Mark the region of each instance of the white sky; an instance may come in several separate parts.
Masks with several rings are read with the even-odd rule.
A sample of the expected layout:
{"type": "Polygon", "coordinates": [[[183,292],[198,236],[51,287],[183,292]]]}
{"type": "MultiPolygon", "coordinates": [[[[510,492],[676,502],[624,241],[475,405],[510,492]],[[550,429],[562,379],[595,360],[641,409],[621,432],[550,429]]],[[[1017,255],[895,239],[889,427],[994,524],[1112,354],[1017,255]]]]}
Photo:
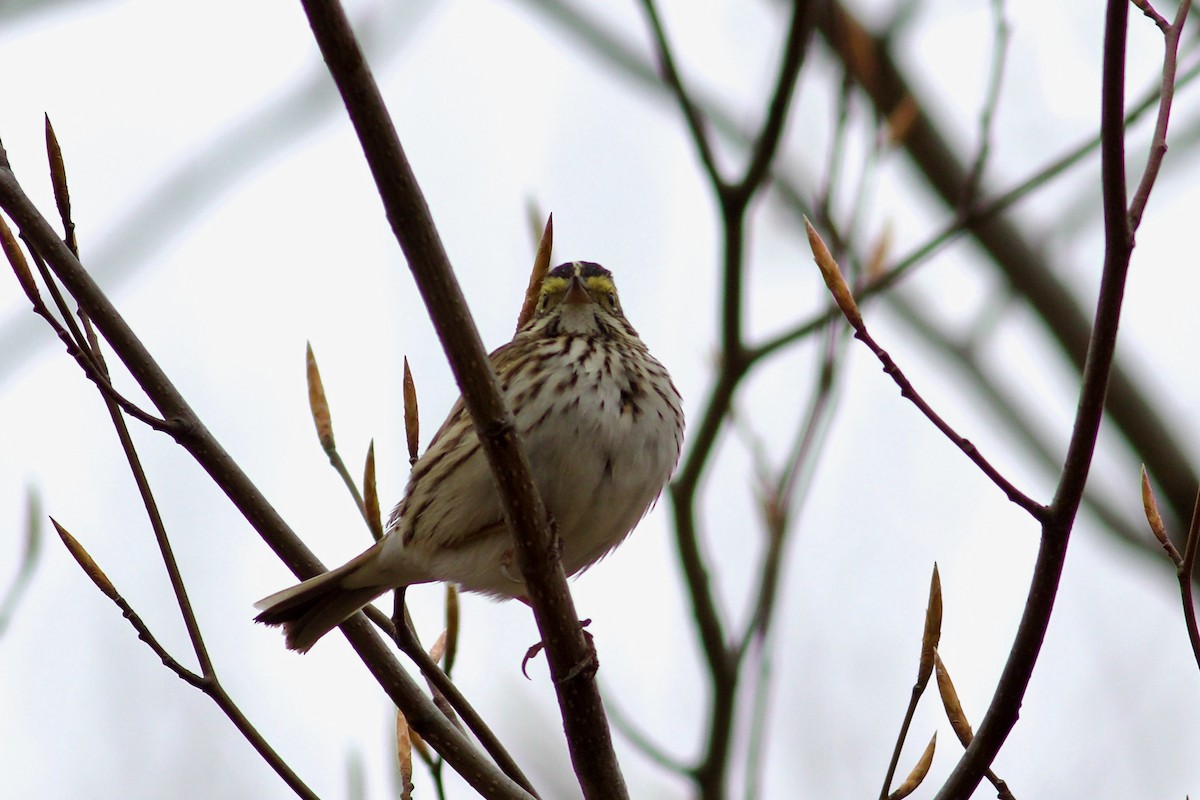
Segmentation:
{"type": "MultiPolygon", "coordinates": [[[[0,22],[0,136],[24,184],[49,215],[41,114],[49,112],[64,147],[83,258],[194,407],[305,540],[330,565],[357,553],[369,540],[315,440],[304,387],[303,344],[312,341],[333,407],[335,434],[353,470],[375,437],[383,502],[395,503],[405,480],[398,365],[407,354],[418,381],[426,442],[457,394],[348,126],[327,95],[316,94],[314,117],[267,126],[263,158],[243,158],[230,132],[317,76],[320,61],[297,3],[211,3],[201,7],[136,1],[80,3],[0,22]],[[156,190],[184,174],[224,181],[213,197],[199,179],[197,205],[166,206],[156,190]]],[[[508,340],[533,253],[526,204],[555,213],[556,261],[586,257],[614,270],[629,318],[677,380],[691,420],[699,419],[714,354],[720,236],[713,205],[675,108],[617,76],[524,2],[354,3],[375,39],[379,80],[488,346],[508,340]]],[[[914,675],[930,570],[938,562],[947,606],[941,649],[972,722],[982,717],[1023,605],[1038,530],[906,403],[863,348],[850,346],[843,366],[838,411],[791,546],[777,632],[764,797],[861,797],[877,792],[914,675]]],[[[171,675],[49,536],[32,587],[0,647],[0,794],[15,797],[290,797],[209,700],[171,675]]],[[[1055,619],[1017,727],[995,766],[1019,797],[1178,797],[1199,791],[1200,690],[1171,571],[1127,558],[1084,516],[1076,533],[1055,619]]],[[[252,603],[292,578],[180,449],[157,434],[135,431],[219,673],[233,697],[318,794],[344,797],[350,760],[363,762],[370,797],[387,796],[391,713],[382,694],[336,635],[303,658],[285,652],[279,634],[252,624],[252,603]]],[[[191,665],[186,636],[102,403],[46,329],[34,322],[14,281],[0,277],[0,524],[0,584],[15,569],[27,487],[85,545],[172,653],[191,665]]],[[[663,503],[618,552],[573,584],[581,615],[592,618],[606,692],[667,750],[687,759],[699,749],[706,699],[663,503]]],[[[1100,24],[1094,4],[1007,3],[1013,37],[987,185],[1005,189],[1095,128],[1100,24]]],[[[1183,150],[1168,166],[1138,238],[1121,350],[1167,411],[1186,451],[1197,452],[1194,297],[1195,159],[1183,150]]],[[[540,664],[523,679],[519,660],[538,636],[526,608],[467,597],[457,680],[548,797],[571,796],[554,695],[540,664]]],[[[688,77],[755,123],[783,26],[772,5],[702,1],[662,9],[688,77]]],[[[960,142],[973,143],[991,49],[990,3],[920,5],[901,50],[960,142]]],[[[928,399],[1024,490],[1047,501],[1054,483],[1010,443],[959,378],[877,304],[867,322],[928,399]]],[[[754,218],[746,318],[752,337],[769,335],[823,307],[825,297],[795,221],[766,203],[754,218]]],[[[707,483],[704,530],[725,607],[740,620],[760,545],[744,442],[727,434],[707,483]]],[[[1095,213],[1072,228],[1067,209],[1098,209],[1094,162],[1032,200],[1019,216],[1075,284],[1093,297],[1101,247],[1095,213]]],[[[1037,407],[1060,452],[1076,397],[1071,377],[1024,313],[1007,316],[986,360],[1037,407]]],[[[811,344],[773,361],[737,400],[740,414],[776,464],[787,451],[814,376],[811,344]]],[[[925,265],[907,290],[963,329],[998,291],[969,248],[957,246],[925,265]]],[[[816,44],[782,156],[796,171],[819,176],[827,154],[833,69],[816,44]]],[[[943,219],[912,191],[906,163],[885,162],[867,207],[870,232],[891,221],[900,253],[925,240],[943,219]]],[[[941,745],[928,785],[937,787],[960,753],[932,694],[919,710],[903,772],[936,728],[941,745]]],[[[620,743],[624,769],[635,797],[685,797],[687,788],[620,743]]],[[[1130,95],[1152,82],[1162,50],[1152,25],[1132,14],[1130,95]]],[[[1112,447],[1097,478],[1130,515],[1138,511],[1136,461],[1112,447]]],[[[437,635],[440,588],[409,592],[422,634],[437,635]]],[[[648,40],[634,3],[604,12],[644,53],[648,40]]],[[[1191,88],[1180,92],[1177,126],[1196,117],[1191,88]]],[[[418,797],[433,796],[418,767],[418,797]]],[[[730,172],[741,157],[722,147],[730,172]]]]}

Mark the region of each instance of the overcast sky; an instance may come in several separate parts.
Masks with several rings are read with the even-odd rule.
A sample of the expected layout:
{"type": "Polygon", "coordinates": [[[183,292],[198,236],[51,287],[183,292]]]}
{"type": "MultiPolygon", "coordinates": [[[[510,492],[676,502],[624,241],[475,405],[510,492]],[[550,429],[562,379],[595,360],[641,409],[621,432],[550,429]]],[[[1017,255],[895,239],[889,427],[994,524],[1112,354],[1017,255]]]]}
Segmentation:
{"type": "MultiPolygon", "coordinates": [[[[297,3],[172,4],[135,0],[0,10],[0,136],[21,181],[50,216],[41,115],[50,114],[65,152],[83,260],[207,424],[308,544],[330,566],[361,551],[369,536],[315,440],[304,384],[304,342],[318,355],[340,447],[355,472],[373,437],[384,504],[398,501],[408,471],[401,424],[400,360],[407,355],[418,381],[425,444],[458,394],[297,3]]],[[[711,197],[675,108],[612,69],[528,2],[352,3],[401,136],[489,349],[510,338],[534,250],[528,207],[555,214],[556,260],[594,259],[614,271],[628,317],[675,378],[691,420],[699,418],[715,358],[720,232],[711,197]]],[[[878,791],[915,672],[930,569],[938,562],[946,600],[942,652],[973,723],[983,715],[1023,606],[1038,529],[905,402],[865,349],[849,344],[842,362],[835,415],[790,547],[775,645],[764,797],[862,797],[878,791]]],[[[49,535],[25,600],[0,643],[0,793],[14,797],[291,797],[205,696],[173,677],[49,535]]],[[[1128,555],[1084,515],[1076,531],[1055,619],[1016,730],[995,766],[1019,797],[1179,797],[1200,791],[1200,680],[1185,637],[1172,570],[1128,555]]],[[[318,794],[340,798],[359,763],[371,797],[388,797],[392,711],[344,641],[333,635],[304,657],[285,652],[280,634],[252,624],[252,603],[293,578],[172,441],[134,428],[220,676],[236,701],[318,794]]],[[[0,531],[0,588],[17,566],[28,491],[82,542],[172,654],[192,665],[185,631],[102,402],[48,330],[32,317],[15,281],[0,276],[0,531]]],[[[620,550],[572,584],[597,643],[605,693],[670,753],[693,758],[703,742],[704,684],[663,502],[620,550]]],[[[1004,190],[1096,129],[1100,17],[1093,4],[1008,3],[1012,42],[985,186],[1004,190]]],[[[1167,168],[1138,237],[1120,351],[1169,417],[1184,451],[1197,453],[1195,210],[1200,204],[1195,157],[1184,146],[1167,168]]],[[[761,540],[750,468],[754,448],[776,464],[786,456],[816,374],[812,343],[773,360],[736,400],[743,432],[726,434],[706,483],[704,541],[729,615],[743,618],[761,540]]],[[[542,661],[521,677],[520,657],[539,637],[525,607],[466,597],[457,680],[548,797],[572,796],[557,710],[542,661]]],[[[785,22],[774,3],[664,2],[663,12],[688,77],[748,126],[758,121],[785,22]]],[[[992,47],[991,3],[921,3],[897,47],[966,151],[974,147],[992,47]]],[[[1001,432],[962,378],[875,303],[867,322],[928,399],[1025,491],[1048,502],[1055,481],[1001,432]]],[[[824,308],[826,298],[796,221],[768,200],[754,213],[746,317],[752,339],[776,333],[824,308]]],[[[1078,387],[1026,312],[1004,312],[985,347],[985,360],[1037,414],[1054,452],[1063,452],[1078,387]]],[[[1017,217],[1091,304],[1102,255],[1094,159],[1030,200],[1017,217]]],[[[1002,292],[971,247],[955,245],[925,264],[904,289],[930,316],[965,330],[1002,292]]],[[[895,156],[869,176],[863,228],[874,235],[890,222],[898,254],[924,241],[946,221],[895,156]]],[[[823,174],[838,72],[815,44],[780,159],[797,176],[823,174]]],[[[1137,459],[1105,438],[1096,478],[1130,519],[1138,519],[1137,459]]],[[[919,711],[905,770],[934,729],[941,734],[930,785],[939,785],[960,752],[932,696],[919,711]]],[[[617,739],[634,797],[686,797],[686,787],[617,739]]],[[[1151,24],[1132,14],[1130,94],[1153,82],[1162,46],[1151,24]]],[[[649,41],[636,3],[608,4],[604,18],[645,56],[649,41]]],[[[423,637],[438,634],[442,589],[432,585],[408,594],[423,637]]],[[[1180,91],[1177,127],[1196,119],[1191,87],[1180,91]]],[[[864,142],[851,139],[847,185],[858,179],[864,142]]],[[[742,163],[736,147],[719,152],[730,174],[742,163]]],[[[885,4],[870,3],[864,16],[886,20],[885,4]]],[[[418,767],[418,797],[433,796],[418,767]]]]}

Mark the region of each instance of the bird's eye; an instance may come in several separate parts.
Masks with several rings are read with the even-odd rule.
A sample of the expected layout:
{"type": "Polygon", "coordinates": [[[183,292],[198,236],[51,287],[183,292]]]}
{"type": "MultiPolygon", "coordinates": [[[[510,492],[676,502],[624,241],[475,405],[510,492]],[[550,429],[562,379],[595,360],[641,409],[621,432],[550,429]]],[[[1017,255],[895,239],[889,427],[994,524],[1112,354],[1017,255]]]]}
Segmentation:
{"type": "Polygon", "coordinates": [[[539,311],[545,311],[548,305],[549,299],[549,295],[543,295],[540,300],[539,305],[539,311]]]}
{"type": "Polygon", "coordinates": [[[616,309],[617,303],[615,293],[608,293],[608,302],[611,308],[616,309]]]}

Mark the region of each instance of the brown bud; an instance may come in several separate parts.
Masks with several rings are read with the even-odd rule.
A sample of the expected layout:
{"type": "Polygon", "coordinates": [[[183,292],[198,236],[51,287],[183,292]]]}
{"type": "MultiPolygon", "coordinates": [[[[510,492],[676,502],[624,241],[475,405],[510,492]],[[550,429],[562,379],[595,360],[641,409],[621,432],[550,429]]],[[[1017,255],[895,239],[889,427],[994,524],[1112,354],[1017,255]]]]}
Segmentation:
{"type": "Polygon", "coordinates": [[[918,788],[928,774],[936,748],[936,732],[935,732],[921,756],[904,782],[888,795],[888,800],[902,800],[918,788]]]}
{"type": "Polygon", "coordinates": [[[532,318],[539,298],[543,279],[549,270],[553,245],[553,217],[551,213],[548,218],[540,240],[521,309],[518,317],[517,326],[518,332],[532,318]]]}
{"type": "Polygon", "coordinates": [[[306,374],[310,407],[313,418],[322,448],[328,453],[336,449],[332,427],[330,411],[314,354],[310,342],[306,346],[306,374]]]}
{"type": "Polygon", "coordinates": [[[418,457],[419,439],[419,409],[415,384],[406,356],[403,360],[403,388],[404,418],[408,451],[410,464],[415,464],[418,457]]]}
{"type": "Polygon", "coordinates": [[[364,511],[373,536],[377,540],[382,538],[383,532],[379,497],[377,487],[373,439],[369,445],[364,469],[363,492],[364,511]]]}
{"type": "Polygon", "coordinates": [[[923,689],[932,673],[936,656],[937,647],[939,643],[943,613],[942,598],[939,573],[935,562],[932,575],[923,635],[917,684],[923,689]]]}
{"type": "Polygon", "coordinates": [[[0,245],[9,261],[22,289],[30,300],[37,307],[41,307],[42,303],[39,291],[33,277],[27,260],[18,242],[1,215],[0,218],[0,245]]]}
{"type": "Polygon", "coordinates": [[[973,731],[966,717],[955,689],[940,656],[935,655],[937,683],[949,723],[964,747],[968,747],[973,738],[973,731]]]}
{"type": "Polygon", "coordinates": [[[115,601],[119,601],[119,594],[110,580],[82,545],[64,528],[55,520],[51,518],[52,523],[70,553],[91,580],[106,596],[115,601]]]}
{"type": "Polygon", "coordinates": [[[864,328],[862,317],[848,285],[836,261],[809,220],[805,218],[805,224],[811,249],[822,276],[837,305],[853,328],[857,331],[864,328]]]}

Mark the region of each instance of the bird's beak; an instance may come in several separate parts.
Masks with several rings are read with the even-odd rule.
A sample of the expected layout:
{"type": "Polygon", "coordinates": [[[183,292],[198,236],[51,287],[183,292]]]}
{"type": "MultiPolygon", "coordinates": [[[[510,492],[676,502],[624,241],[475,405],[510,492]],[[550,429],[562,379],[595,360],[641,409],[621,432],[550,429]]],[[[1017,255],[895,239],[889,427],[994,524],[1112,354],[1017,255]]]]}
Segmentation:
{"type": "Polygon", "coordinates": [[[582,278],[578,275],[574,275],[571,279],[562,302],[565,304],[570,304],[585,305],[594,302],[590,294],[587,290],[582,278]]]}

